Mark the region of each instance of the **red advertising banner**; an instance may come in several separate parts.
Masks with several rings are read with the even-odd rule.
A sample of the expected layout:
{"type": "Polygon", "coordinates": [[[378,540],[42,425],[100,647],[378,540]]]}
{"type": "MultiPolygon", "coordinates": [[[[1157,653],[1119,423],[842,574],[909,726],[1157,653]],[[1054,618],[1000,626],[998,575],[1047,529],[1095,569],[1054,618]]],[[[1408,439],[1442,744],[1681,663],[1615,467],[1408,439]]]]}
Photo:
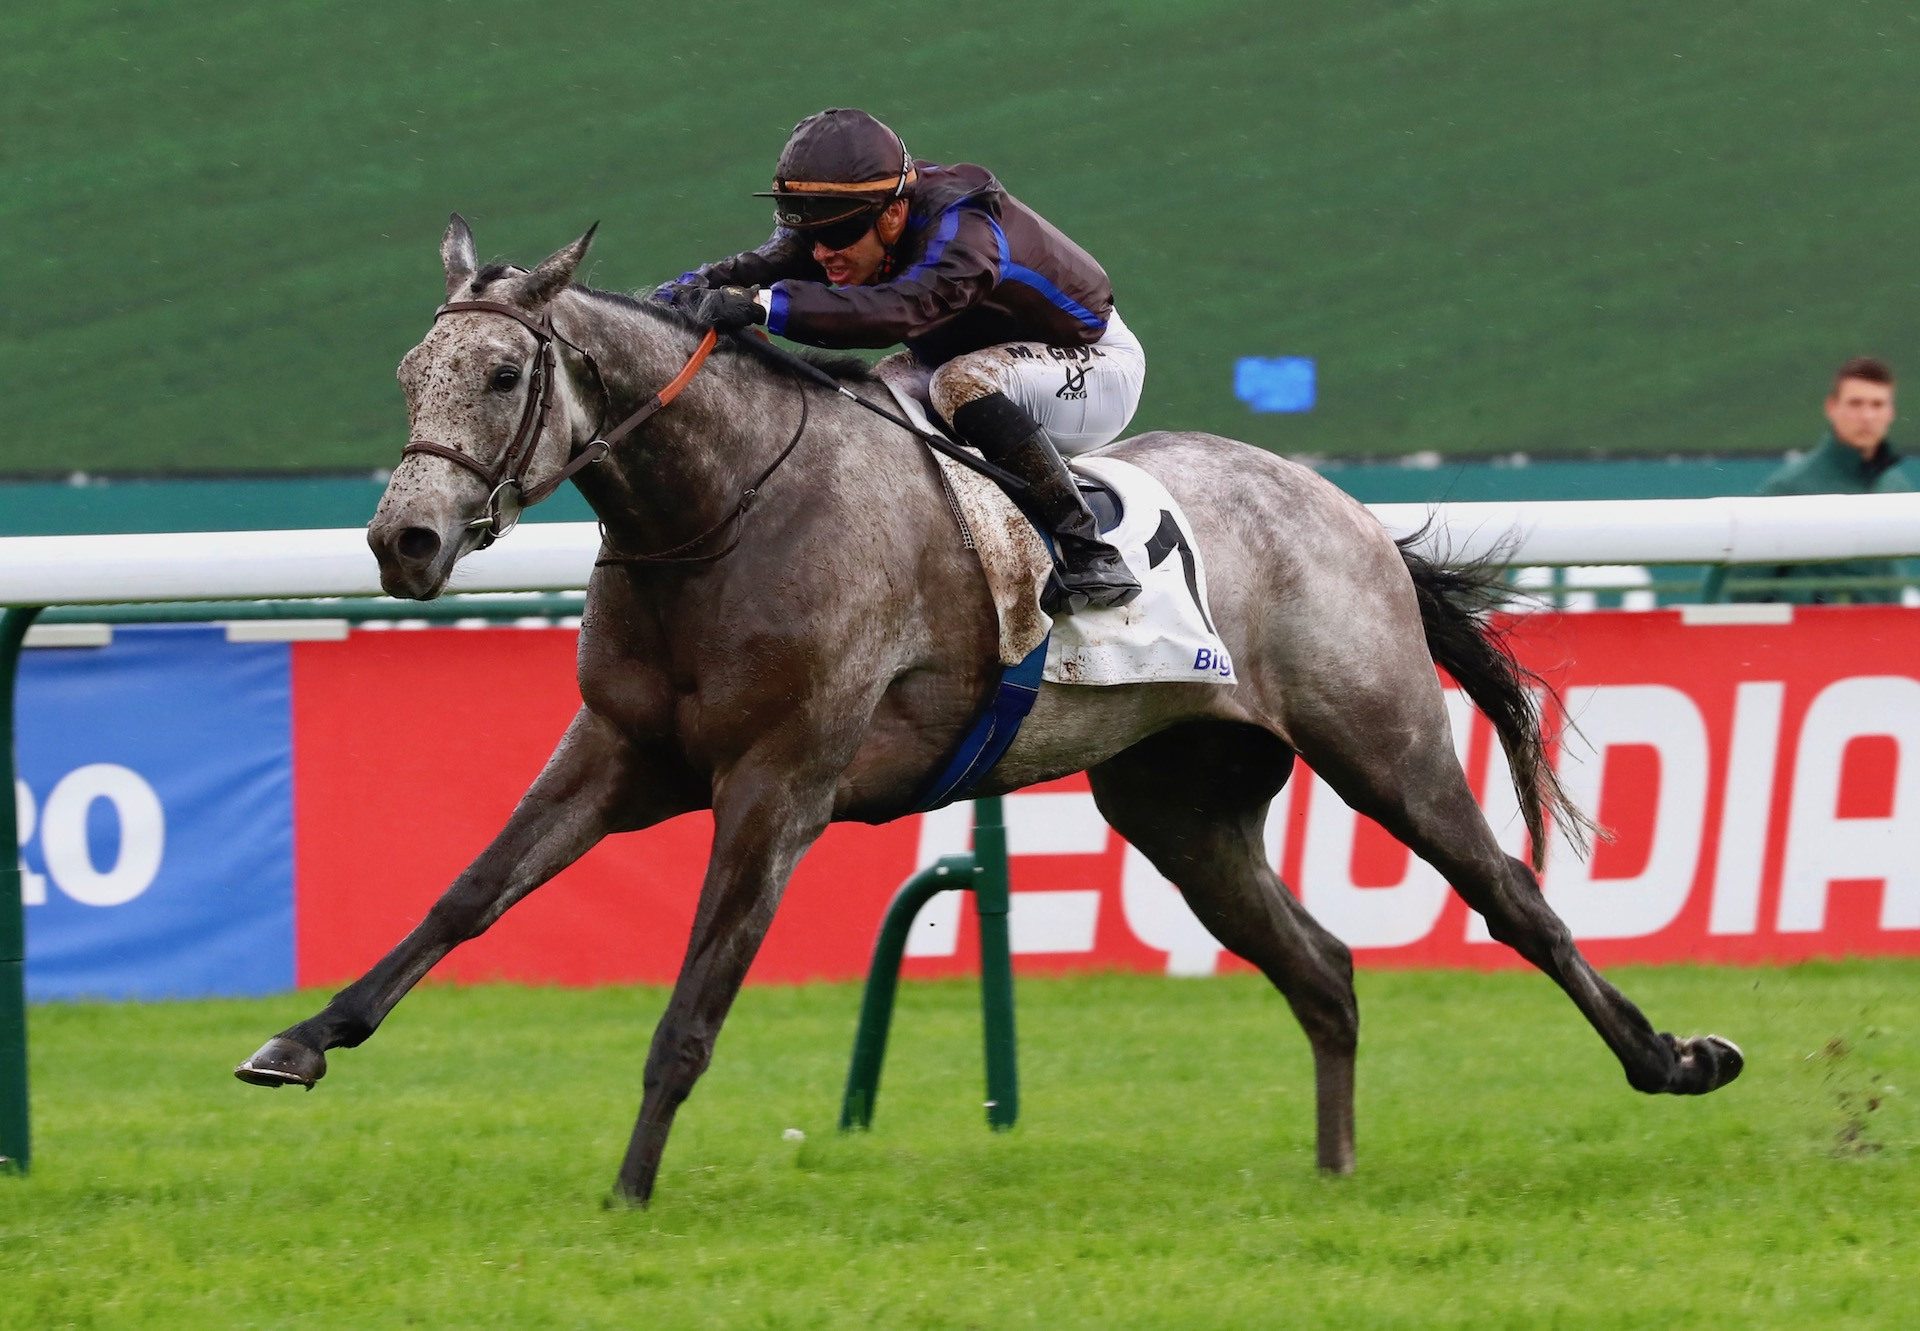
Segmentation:
{"type": "MultiPolygon", "coordinates": [[[[1791,960],[1817,956],[1920,954],[1920,612],[1897,608],[1710,607],[1702,610],[1528,615],[1515,622],[1515,647],[1558,688],[1573,724],[1554,761],[1577,802],[1614,833],[1584,860],[1559,838],[1550,847],[1542,888],[1597,963],[1791,960]]],[[[573,632],[550,629],[371,631],[293,647],[298,981],[329,985],[356,976],[406,932],[501,826],[576,709],[573,632]]],[[[1101,821],[1079,776],[1007,796],[1016,962],[1025,970],[1141,968],[1202,975],[1231,964],[1167,882],[1101,821]]],[[[711,822],[702,814],[608,841],[442,965],[437,975],[566,983],[671,980],[680,958],[706,858],[711,822]]],[[[1314,914],[1370,965],[1487,967],[1518,964],[1431,870],[1302,769],[1276,802],[1266,832],[1272,861],[1314,914]]],[[[970,813],[964,805],[878,827],[834,826],[800,865],[752,978],[764,982],[861,975],[878,920],[894,889],[919,866],[967,845],[970,813]]],[[[1507,849],[1525,856],[1525,834],[1490,725],[1449,689],[1456,742],[1471,783],[1507,849]]],[[[972,919],[957,893],[942,895],[921,914],[909,952],[911,973],[969,971],[972,919]]]]}

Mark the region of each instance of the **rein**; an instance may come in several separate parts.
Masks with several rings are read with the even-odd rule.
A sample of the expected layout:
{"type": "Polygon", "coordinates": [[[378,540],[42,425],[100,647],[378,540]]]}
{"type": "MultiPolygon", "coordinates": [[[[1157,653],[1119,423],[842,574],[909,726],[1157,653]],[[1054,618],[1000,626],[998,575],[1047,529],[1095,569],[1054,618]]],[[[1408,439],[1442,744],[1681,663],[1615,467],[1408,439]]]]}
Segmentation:
{"type": "Polygon", "coordinates": [[[904,418],[856,394],[813,363],[772,342],[762,333],[755,331],[752,335],[758,343],[761,352],[860,407],[898,426],[919,439],[930,448],[991,479],[1011,496],[1017,497],[1031,488],[1025,480],[1004,468],[960,447],[938,434],[923,430],[904,418]]]}
{"type": "Polygon", "coordinates": [[[805,431],[809,414],[808,397],[803,387],[800,396],[800,420],[786,446],[741,495],[735,507],[717,523],[700,534],[673,547],[651,554],[631,554],[620,552],[606,535],[605,524],[601,524],[602,543],[606,553],[596,559],[595,567],[633,563],[690,564],[714,562],[731,552],[739,543],[742,534],[736,529],[731,539],[720,550],[704,555],[688,555],[681,552],[697,548],[726,528],[744,518],[756,499],[761,488],[796,449],[805,431]]]}
{"type": "MultiPolygon", "coordinates": [[[[401,456],[422,453],[446,459],[478,476],[489,487],[485,510],[467,526],[482,533],[478,549],[485,549],[513,528],[524,509],[550,496],[558,487],[588,465],[604,460],[616,445],[682,393],[717,344],[717,334],[710,328],[681,370],[642,406],[608,432],[596,429],[595,436],[554,475],[529,489],[524,480],[547,423],[557,365],[552,343],[558,339],[584,358],[599,385],[603,399],[612,402],[594,357],[559,333],[546,312],[534,318],[509,305],[484,300],[443,303],[435,312],[434,321],[450,314],[485,313],[509,317],[532,333],[538,345],[525,407],[512,442],[491,468],[455,448],[431,440],[410,439],[401,456]]],[[[740,513],[750,501],[744,497],[740,513]]]]}

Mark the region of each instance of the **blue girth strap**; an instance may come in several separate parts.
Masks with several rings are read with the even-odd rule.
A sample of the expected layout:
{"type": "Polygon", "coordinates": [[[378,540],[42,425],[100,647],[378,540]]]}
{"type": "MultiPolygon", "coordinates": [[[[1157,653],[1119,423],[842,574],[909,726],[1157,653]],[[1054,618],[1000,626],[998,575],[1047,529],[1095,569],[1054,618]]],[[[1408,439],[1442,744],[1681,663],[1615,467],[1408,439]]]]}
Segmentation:
{"type": "Polygon", "coordinates": [[[913,810],[924,812],[969,796],[974,788],[1004,755],[1031,709],[1039,691],[1051,632],[1017,665],[1003,668],[993,700],[980,714],[945,767],[914,802],[913,810]]]}

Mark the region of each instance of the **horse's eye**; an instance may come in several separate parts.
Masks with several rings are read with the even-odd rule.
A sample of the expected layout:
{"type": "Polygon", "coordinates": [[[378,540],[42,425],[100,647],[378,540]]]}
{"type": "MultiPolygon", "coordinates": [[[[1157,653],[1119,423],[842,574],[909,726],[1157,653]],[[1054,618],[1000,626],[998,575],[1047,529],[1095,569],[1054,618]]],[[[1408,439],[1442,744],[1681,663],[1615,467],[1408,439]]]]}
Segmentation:
{"type": "Polygon", "coordinates": [[[496,391],[503,392],[510,391],[519,380],[520,372],[516,366],[507,365],[496,368],[490,376],[490,387],[496,391]]]}

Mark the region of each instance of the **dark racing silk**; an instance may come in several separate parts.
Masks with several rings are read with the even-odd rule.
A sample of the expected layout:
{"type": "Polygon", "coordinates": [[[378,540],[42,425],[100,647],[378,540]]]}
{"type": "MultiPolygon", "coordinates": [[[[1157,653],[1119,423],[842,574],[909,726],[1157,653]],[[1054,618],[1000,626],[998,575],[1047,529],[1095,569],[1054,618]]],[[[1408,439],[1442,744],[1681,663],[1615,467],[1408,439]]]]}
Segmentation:
{"type": "Polygon", "coordinates": [[[1098,263],[1063,233],[1009,194],[985,168],[968,164],[947,167],[917,161],[918,181],[905,194],[911,204],[906,228],[874,285],[846,287],[829,286],[804,234],[780,229],[761,248],[704,266],[682,280],[705,285],[761,286],[770,289],[769,330],[800,343],[829,348],[879,348],[905,343],[925,365],[936,366],[960,354],[1010,342],[1035,341],[1057,346],[1090,345],[1102,336],[1114,303],[1109,278],[1098,263]]]}

